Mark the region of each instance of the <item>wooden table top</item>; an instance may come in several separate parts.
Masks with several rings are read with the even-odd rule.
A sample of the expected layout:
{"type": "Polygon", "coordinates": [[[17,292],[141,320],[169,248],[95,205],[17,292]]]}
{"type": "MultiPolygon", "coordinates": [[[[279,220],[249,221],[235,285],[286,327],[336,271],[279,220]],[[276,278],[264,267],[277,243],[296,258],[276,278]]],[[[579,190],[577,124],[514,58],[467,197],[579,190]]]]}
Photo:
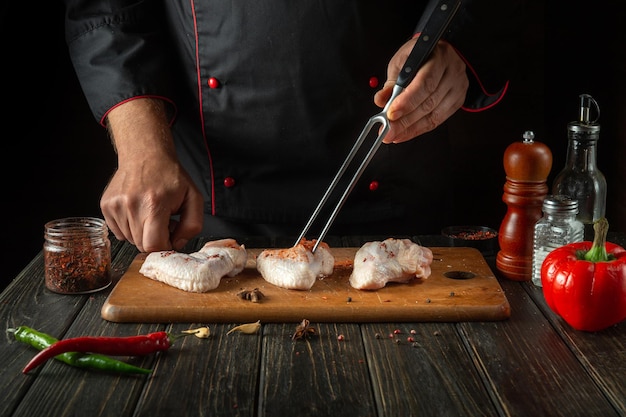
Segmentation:
{"type": "MultiPolygon", "coordinates": [[[[313,323],[319,335],[303,340],[292,340],[295,323],[263,323],[259,333],[247,335],[239,333],[226,334],[236,323],[117,323],[101,319],[101,309],[112,287],[91,295],[68,296],[51,293],[43,285],[43,258],[40,252],[0,295],[0,317],[7,329],[27,325],[61,339],[83,335],[130,336],[161,330],[176,333],[186,329],[208,325],[212,335],[207,339],[188,337],[177,341],[167,352],[123,359],[137,365],[154,369],[150,376],[131,376],[83,370],[52,360],[25,376],[20,371],[35,353],[35,349],[15,341],[9,332],[0,341],[0,392],[0,416],[296,416],[586,416],[626,416],[626,321],[595,334],[573,330],[547,308],[541,290],[528,282],[517,282],[497,277],[512,308],[509,319],[496,321],[427,322],[313,323]]],[[[112,239],[113,269],[118,280],[138,253],[133,246],[112,239]]],[[[354,247],[374,238],[370,237],[327,239],[332,246],[354,247]]],[[[412,238],[425,246],[446,246],[439,236],[421,236],[412,238]]],[[[293,240],[267,240],[267,247],[291,245],[293,240]]],[[[610,235],[609,240],[625,246],[626,234],[610,235]]],[[[494,256],[485,257],[496,275],[494,256]]]]}

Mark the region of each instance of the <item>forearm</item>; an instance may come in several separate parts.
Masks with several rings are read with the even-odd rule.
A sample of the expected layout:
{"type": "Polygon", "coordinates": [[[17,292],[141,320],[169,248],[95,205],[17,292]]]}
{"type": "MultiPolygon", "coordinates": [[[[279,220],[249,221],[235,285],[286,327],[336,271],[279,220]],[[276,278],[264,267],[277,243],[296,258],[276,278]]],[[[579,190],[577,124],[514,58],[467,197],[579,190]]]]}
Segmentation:
{"type": "Polygon", "coordinates": [[[107,127],[120,164],[126,161],[137,161],[148,158],[160,158],[175,159],[175,149],[167,115],[165,109],[165,105],[161,100],[144,98],[128,101],[121,104],[110,111],[107,117],[107,127]]]}

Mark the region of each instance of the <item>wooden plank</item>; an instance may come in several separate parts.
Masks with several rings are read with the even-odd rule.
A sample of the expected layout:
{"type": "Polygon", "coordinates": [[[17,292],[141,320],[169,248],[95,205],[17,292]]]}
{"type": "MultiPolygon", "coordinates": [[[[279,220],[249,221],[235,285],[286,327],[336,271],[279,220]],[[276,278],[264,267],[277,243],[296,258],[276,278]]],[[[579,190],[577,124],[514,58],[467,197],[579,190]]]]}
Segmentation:
{"type": "Polygon", "coordinates": [[[620,415],[626,415],[626,322],[621,322],[602,331],[594,332],[584,332],[573,329],[562,319],[553,312],[547,305],[541,289],[529,283],[524,286],[526,290],[576,356],[586,370],[616,409],[620,415]]]}
{"type": "MultiPolygon", "coordinates": [[[[233,326],[229,324],[210,324],[211,335],[207,340],[189,336],[177,342],[166,354],[161,356],[138,404],[134,417],[149,416],[186,416],[207,417],[256,416],[259,364],[262,352],[261,345],[264,334],[263,328],[258,334],[227,333],[233,326]]],[[[174,333],[187,329],[207,325],[199,323],[175,324],[169,330],[174,333]]]]}
{"type": "Polygon", "coordinates": [[[297,327],[290,323],[264,325],[263,350],[264,354],[261,365],[259,416],[376,416],[376,407],[372,393],[368,371],[368,361],[361,342],[360,330],[358,324],[344,323],[332,324],[311,322],[318,334],[307,339],[292,340],[291,336],[297,327]],[[344,340],[339,340],[338,335],[343,335],[344,340]]]}
{"type": "Polygon", "coordinates": [[[620,415],[610,403],[566,344],[522,287],[525,283],[503,280],[501,284],[511,304],[512,313],[510,319],[502,322],[463,322],[458,325],[467,341],[476,367],[484,370],[486,388],[501,409],[501,414],[514,417],[539,416],[588,417],[595,416],[604,417],[620,415]]]}
{"type": "Polygon", "coordinates": [[[457,332],[455,323],[376,323],[361,325],[363,342],[366,351],[375,395],[377,399],[379,416],[494,416],[498,414],[484,388],[480,374],[472,365],[463,341],[457,332]]]}
{"type": "Polygon", "coordinates": [[[101,312],[103,319],[118,322],[251,322],[259,319],[264,322],[283,322],[298,321],[305,317],[316,322],[447,321],[476,320],[503,320],[510,315],[509,304],[495,276],[478,250],[471,248],[433,247],[435,258],[432,265],[432,276],[425,280],[417,279],[405,284],[389,284],[384,288],[374,291],[363,291],[352,288],[348,281],[356,248],[332,248],[336,263],[335,271],[331,276],[318,280],[309,291],[288,290],[267,283],[256,270],[254,258],[262,249],[249,249],[249,262],[243,272],[232,278],[224,277],[217,289],[202,294],[186,292],[145,277],[138,272],[146,255],[139,254],[122,278],[112,291],[101,312]],[[243,288],[259,288],[266,296],[259,304],[240,300],[236,295],[243,288]],[[464,276],[459,272],[472,274],[470,279],[455,279],[464,276]]]}

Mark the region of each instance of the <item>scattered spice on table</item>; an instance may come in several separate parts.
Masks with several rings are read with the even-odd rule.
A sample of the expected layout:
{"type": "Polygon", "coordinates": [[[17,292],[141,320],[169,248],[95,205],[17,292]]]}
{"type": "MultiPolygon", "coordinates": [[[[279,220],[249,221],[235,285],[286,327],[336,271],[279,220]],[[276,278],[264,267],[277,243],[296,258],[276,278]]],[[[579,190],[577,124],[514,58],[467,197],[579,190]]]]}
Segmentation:
{"type": "Polygon", "coordinates": [[[292,340],[303,339],[313,335],[317,334],[317,329],[310,325],[310,321],[307,319],[303,319],[301,323],[296,327],[296,330],[292,336],[292,340]]]}
{"type": "Polygon", "coordinates": [[[261,326],[261,323],[259,319],[257,322],[239,325],[231,329],[227,332],[227,335],[232,333],[235,332],[240,332],[246,334],[252,334],[256,333],[260,330],[261,326]]]}
{"type": "Polygon", "coordinates": [[[181,332],[187,334],[192,334],[199,338],[204,339],[209,337],[210,335],[210,331],[209,327],[201,327],[199,328],[185,330],[181,332]]]}
{"type": "MultiPolygon", "coordinates": [[[[150,374],[152,370],[132,365],[101,354],[74,352],[67,352],[54,356],[55,359],[75,367],[125,374],[150,374]]],[[[16,340],[29,345],[41,351],[49,347],[58,341],[58,339],[27,326],[20,326],[15,329],[8,329],[7,331],[13,334],[16,340]]]]}

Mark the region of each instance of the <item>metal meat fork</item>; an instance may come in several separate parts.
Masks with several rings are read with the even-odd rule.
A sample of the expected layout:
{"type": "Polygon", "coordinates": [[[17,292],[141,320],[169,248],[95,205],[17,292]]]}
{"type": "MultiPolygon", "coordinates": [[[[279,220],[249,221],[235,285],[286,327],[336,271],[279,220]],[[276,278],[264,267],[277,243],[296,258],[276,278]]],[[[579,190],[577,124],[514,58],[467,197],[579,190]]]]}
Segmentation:
{"type": "Polygon", "coordinates": [[[426,60],[445,31],[459,8],[461,0],[431,0],[427,6],[418,26],[418,30],[423,26],[421,33],[399,74],[391,96],[382,111],[369,119],[354,145],[308,221],[294,245],[298,244],[305,236],[327,202],[330,196],[345,173],[354,157],[376,124],[381,124],[379,134],[351,179],[323,228],[312,249],[313,253],[327,233],[351,191],[378,149],[389,130],[389,123],[387,112],[394,99],[407,87],[426,60]]]}

